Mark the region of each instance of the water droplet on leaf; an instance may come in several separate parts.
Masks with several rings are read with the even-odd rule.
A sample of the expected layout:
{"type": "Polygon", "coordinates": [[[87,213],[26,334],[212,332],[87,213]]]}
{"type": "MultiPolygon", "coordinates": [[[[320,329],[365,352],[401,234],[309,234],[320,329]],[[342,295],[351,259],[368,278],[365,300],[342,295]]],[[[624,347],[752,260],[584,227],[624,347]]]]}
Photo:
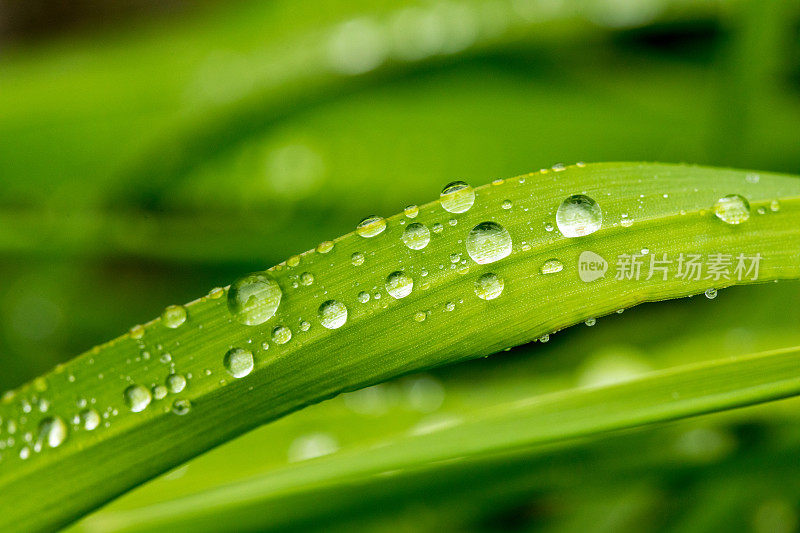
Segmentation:
{"type": "Polygon", "coordinates": [[[260,272],[247,275],[235,281],[229,289],[227,302],[229,310],[236,320],[245,325],[252,326],[262,324],[274,316],[279,306],[282,296],[282,292],[278,284],[268,272],[260,272]]]}
{"type": "Polygon", "coordinates": [[[510,255],[512,248],[512,241],[509,232],[502,226],[494,222],[482,222],[473,228],[468,235],[466,241],[466,248],[469,255],[477,264],[489,264],[500,260],[510,255]]]}
{"type": "Polygon", "coordinates": [[[447,211],[451,213],[462,213],[468,211],[474,203],[475,195],[473,188],[463,181],[454,181],[445,186],[440,194],[440,199],[442,207],[447,211]]]}
{"type": "Polygon", "coordinates": [[[556,223],[558,228],[565,237],[571,238],[585,236],[593,233],[600,229],[602,222],[602,212],[600,206],[591,198],[581,194],[571,196],[564,200],[558,208],[556,215],[556,223]]]}

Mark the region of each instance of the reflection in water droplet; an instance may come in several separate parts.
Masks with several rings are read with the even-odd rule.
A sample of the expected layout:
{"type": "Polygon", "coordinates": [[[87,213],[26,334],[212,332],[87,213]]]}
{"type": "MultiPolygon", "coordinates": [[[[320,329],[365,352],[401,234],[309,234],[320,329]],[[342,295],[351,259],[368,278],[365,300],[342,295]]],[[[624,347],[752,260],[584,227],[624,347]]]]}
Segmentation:
{"type": "Polygon", "coordinates": [[[558,228],[565,237],[571,238],[585,236],[593,233],[600,229],[602,222],[602,212],[600,206],[591,198],[581,194],[571,196],[564,200],[558,208],[556,215],[556,223],[558,228]]]}
{"type": "Polygon", "coordinates": [[[332,329],[337,329],[346,323],[348,315],[347,307],[342,303],[335,300],[329,300],[322,303],[318,310],[318,317],[320,322],[325,328],[332,329]]]}
{"type": "Polygon", "coordinates": [[[742,195],[729,195],[719,199],[715,204],[712,209],[717,218],[728,224],[736,225],[744,222],[748,220],[750,216],[750,206],[748,201],[742,195]]]}
{"type": "Polygon", "coordinates": [[[492,300],[498,297],[502,294],[504,287],[504,279],[495,273],[487,273],[480,276],[475,282],[474,290],[478,297],[485,300],[492,300]]]}
{"type": "Polygon", "coordinates": [[[442,207],[447,211],[451,213],[462,213],[468,211],[473,205],[475,198],[475,194],[473,188],[463,181],[454,181],[445,186],[440,194],[440,199],[442,207]]]}
{"type": "Polygon", "coordinates": [[[718,293],[717,289],[713,288],[708,288],[704,293],[707,299],[713,299],[717,297],[718,293]]]}
{"type": "Polygon", "coordinates": [[[250,274],[235,281],[229,289],[227,302],[229,310],[236,320],[245,325],[260,325],[275,315],[282,297],[282,292],[278,284],[268,272],[260,272],[250,274]]]}
{"type": "Polygon", "coordinates": [[[403,234],[402,238],[407,247],[414,250],[420,250],[426,247],[430,241],[430,231],[425,225],[418,223],[412,223],[407,226],[403,234]]]}
{"type": "Polygon", "coordinates": [[[366,238],[370,238],[381,234],[386,228],[386,222],[384,218],[376,215],[372,215],[363,219],[358,225],[356,229],[357,234],[366,238]]]}
{"type": "Polygon", "coordinates": [[[125,402],[132,412],[141,412],[149,405],[152,399],[150,391],[144,387],[139,385],[130,385],[124,392],[124,396],[125,402]]]}
{"type": "Polygon", "coordinates": [[[241,378],[250,374],[254,366],[253,354],[249,351],[241,348],[232,348],[225,354],[223,362],[225,368],[234,378],[241,378]]]}
{"type": "Polygon", "coordinates": [[[388,276],[385,283],[385,288],[390,295],[396,299],[400,299],[406,297],[412,292],[413,286],[413,280],[402,271],[395,271],[388,276]]]}
{"type": "Polygon", "coordinates": [[[512,241],[509,232],[502,226],[494,222],[487,221],[476,225],[469,233],[466,240],[466,248],[469,255],[477,264],[489,264],[500,260],[508,256],[512,250],[512,241]]]}

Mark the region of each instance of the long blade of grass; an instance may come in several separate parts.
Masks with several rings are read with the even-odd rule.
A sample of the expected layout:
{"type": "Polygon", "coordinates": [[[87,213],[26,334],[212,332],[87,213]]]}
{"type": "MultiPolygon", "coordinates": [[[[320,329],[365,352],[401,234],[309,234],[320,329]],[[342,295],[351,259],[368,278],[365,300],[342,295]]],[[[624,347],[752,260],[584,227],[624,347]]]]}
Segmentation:
{"type": "MultiPolygon", "coordinates": [[[[220,289],[186,306],[186,323],[156,320],[86,354],[4,398],[0,411],[9,436],[0,467],[0,492],[15,504],[0,519],[3,529],[37,529],[63,524],[151,477],[260,424],[333,395],[413,371],[488,354],[587,319],[642,302],[684,296],[737,283],[735,279],[617,281],[611,275],[586,284],[577,275],[578,256],[587,249],[608,258],[649,249],[654,253],[738,253],[763,256],[759,281],[800,277],[795,245],[800,237],[800,181],[787,177],[762,173],[756,180],[742,172],[695,167],[619,163],[592,165],[501,181],[476,189],[474,207],[462,213],[446,212],[439,201],[421,207],[413,221],[430,227],[430,244],[420,250],[407,248],[401,234],[412,221],[401,214],[387,219],[387,229],[369,239],[352,233],[270,270],[285,295],[275,316],[259,326],[245,326],[232,319],[220,289]],[[589,236],[570,240],[546,228],[554,222],[556,209],[567,196],[580,193],[596,198],[603,210],[603,228],[589,236]],[[489,265],[472,261],[464,243],[473,228],[486,221],[503,225],[513,241],[512,255],[489,265]],[[745,194],[755,211],[744,225],[726,225],[710,211],[715,202],[727,194],[745,194]],[[225,354],[234,347],[254,352],[255,368],[246,378],[237,379],[225,371],[225,354]],[[334,299],[348,308],[346,324],[332,331],[322,326],[317,315],[324,302],[334,299]],[[399,270],[415,281],[412,293],[400,299],[386,279],[399,270]],[[487,301],[481,278],[489,273],[505,280],[501,296],[487,301]],[[187,387],[160,399],[162,383],[175,373],[189,378],[187,387]],[[554,274],[539,273],[540,266],[556,257],[565,268],[554,274]],[[99,427],[85,421],[92,411],[103,416],[99,427]]],[[[740,382],[744,395],[752,382],[740,382]]]]}

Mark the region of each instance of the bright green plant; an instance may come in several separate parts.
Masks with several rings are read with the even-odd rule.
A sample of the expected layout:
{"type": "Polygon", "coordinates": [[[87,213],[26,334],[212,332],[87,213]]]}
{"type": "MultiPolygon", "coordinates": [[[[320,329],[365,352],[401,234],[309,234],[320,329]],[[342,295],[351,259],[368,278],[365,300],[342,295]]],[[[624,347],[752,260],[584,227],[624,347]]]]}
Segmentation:
{"type": "MultiPolygon", "coordinates": [[[[0,463],[0,490],[18,503],[2,518],[4,527],[26,529],[65,524],[126,490],[249,429],[326,398],[407,373],[489,354],[640,303],[713,291],[733,284],[799,278],[796,244],[800,217],[800,186],[792,177],[696,167],[646,164],[583,164],[504,180],[476,188],[458,184],[446,187],[439,200],[386,219],[368,216],[355,232],[294,257],[266,272],[254,274],[187,305],[167,307],[161,319],[132,329],[129,334],[89,352],[4,398],[0,416],[14,427],[14,444],[0,463]],[[648,279],[617,279],[612,265],[602,277],[579,277],[579,258],[587,251],[594,263],[619,257],[661,258],[692,254],[758,258],[759,271],[734,272],[736,258],[727,277],[683,279],[666,271],[648,279]]],[[[794,349],[723,363],[712,363],[664,373],[619,387],[556,396],[530,406],[497,406],[468,424],[410,442],[385,455],[365,456],[352,475],[383,460],[391,467],[568,438],[769,400],[797,393],[794,349]],[[530,433],[501,430],[520,416],[532,421],[530,433]],[[686,376],[701,378],[703,386],[693,385],[686,376]],[[673,387],[678,398],[663,397],[673,387]]]]}

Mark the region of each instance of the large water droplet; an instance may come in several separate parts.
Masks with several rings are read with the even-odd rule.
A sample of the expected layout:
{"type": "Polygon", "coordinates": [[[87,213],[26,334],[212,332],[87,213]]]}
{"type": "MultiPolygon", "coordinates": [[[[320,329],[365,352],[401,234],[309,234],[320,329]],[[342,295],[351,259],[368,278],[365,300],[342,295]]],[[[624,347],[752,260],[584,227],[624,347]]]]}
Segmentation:
{"type": "Polygon", "coordinates": [[[337,329],[346,323],[348,314],[347,308],[343,303],[333,300],[329,300],[322,303],[318,310],[318,315],[320,323],[326,328],[331,329],[337,329]]]}
{"type": "Polygon", "coordinates": [[[487,221],[476,225],[469,233],[466,240],[466,248],[469,255],[477,264],[489,264],[500,260],[508,256],[512,250],[512,241],[509,232],[502,226],[494,222],[487,221]]]}
{"type": "Polygon", "coordinates": [[[750,216],[750,206],[748,201],[743,196],[734,194],[723,197],[718,200],[713,207],[714,214],[721,220],[726,223],[736,225],[744,222],[748,220],[750,216]]]}
{"type": "Polygon", "coordinates": [[[412,292],[413,286],[413,279],[401,271],[394,271],[386,278],[385,288],[390,295],[396,299],[400,299],[406,297],[412,292]]]}
{"type": "Polygon", "coordinates": [[[250,374],[254,366],[254,361],[252,352],[241,348],[232,348],[225,354],[223,363],[227,371],[235,378],[241,378],[250,374]]]}
{"type": "Polygon", "coordinates": [[[126,405],[134,412],[141,412],[149,405],[152,399],[150,391],[146,388],[140,385],[130,385],[124,392],[124,397],[126,405]]]}
{"type": "Polygon", "coordinates": [[[430,241],[430,231],[426,226],[420,223],[412,223],[407,226],[403,234],[402,238],[407,247],[414,250],[419,250],[425,248],[430,241]]]}
{"type": "Polygon", "coordinates": [[[440,199],[442,207],[447,211],[451,213],[462,213],[468,211],[474,203],[475,195],[473,188],[463,181],[454,181],[445,186],[440,194],[440,199]]]}
{"type": "Polygon", "coordinates": [[[282,292],[278,284],[268,272],[260,272],[250,274],[235,281],[231,286],[228,293],[228,308],[232,315],[241,323],[245,325],[260,325],[275,315],[282,297],[282,292]]]}
{"type": "Polygon", "coordinates": [[[59,417],[49,417],[42,420],[39,426],[37,442],[37,448],[41,448],[44,443],[51,448],[55,448],[61,445],[67,439],[68,430],[64,421],[59,417]]]}
{"type": "Polygon", "coordinates": [[[474,289],[477,296],[485,300],[491,300],[497,298],[502,294],[504,287],[504,279],[495,273],[487,273],[480,276],[475,283],[474,289]]]}
{"type": "Polygon", "coordinates": [[[167,328],[177,328],[185,322],[187,317],[187,311],[183,306],[177,305],[171,305],[166,308],[161,315],[162,321],[167,328]]]}
{"type": "Polygon", "coordinates": [[[585,236],[595,232],[601,227],[602,221],[602,212],[600,206],[591,198],[581,194],[571,196],[563,201],[558,208],[556,215],[556,223],[559,229],[564,236],[569,238],[585,236]]]}
{"type": "Polygon", "coordinates": [[[376,215],[372,215],[363,219],[357,226],[356,231],[362,237],[368,238],[376,236],[382,233],[386,228],[386,222],[384,218],[376,215]]]}

